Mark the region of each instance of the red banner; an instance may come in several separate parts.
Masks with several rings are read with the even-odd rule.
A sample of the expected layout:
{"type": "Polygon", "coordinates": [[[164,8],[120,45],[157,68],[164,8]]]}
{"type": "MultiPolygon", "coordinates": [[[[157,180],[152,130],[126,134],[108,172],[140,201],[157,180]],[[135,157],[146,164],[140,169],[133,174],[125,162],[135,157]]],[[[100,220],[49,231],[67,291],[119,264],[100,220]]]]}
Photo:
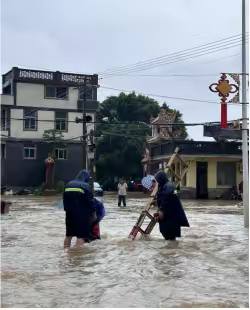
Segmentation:
{"type": "Polygon", "coordinates": [[[227,104],[223,103],[222,105],[221,103],[221,128],[227,128],[227,104]]]}

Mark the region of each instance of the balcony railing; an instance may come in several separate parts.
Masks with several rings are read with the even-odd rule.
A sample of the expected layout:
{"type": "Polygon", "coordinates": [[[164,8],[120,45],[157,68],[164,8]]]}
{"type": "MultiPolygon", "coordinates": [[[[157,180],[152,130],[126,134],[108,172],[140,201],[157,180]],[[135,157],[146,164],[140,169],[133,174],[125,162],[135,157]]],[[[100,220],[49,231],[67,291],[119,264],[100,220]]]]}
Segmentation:
{"type": "Polygon", "coordinates": [[[3,76],[3,85],[10,80],[23,81],[31,82],[36,83],[56,84],[60,85],[61,84],[71,86],[76,86],[83,85],[86,79],[87,84],[98,86],[98,75],[89,75],[70,73],[66,73],[58,71],[46,71],[26,69],[22,69],[15,67],[3,76]]]}

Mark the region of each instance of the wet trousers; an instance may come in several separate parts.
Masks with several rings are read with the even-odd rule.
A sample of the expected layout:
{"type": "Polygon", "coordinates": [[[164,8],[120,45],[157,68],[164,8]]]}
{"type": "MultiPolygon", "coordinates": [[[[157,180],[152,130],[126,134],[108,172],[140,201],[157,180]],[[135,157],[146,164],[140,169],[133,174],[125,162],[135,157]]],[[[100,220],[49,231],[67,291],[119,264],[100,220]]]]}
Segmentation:
{"type": "Polygon", "coordinates": [[[120,207],[121,206],[121,202],[122,202],[124,207],[126,206],[126,195],[119,195],[118,198],[118,206],[120,207]]]}

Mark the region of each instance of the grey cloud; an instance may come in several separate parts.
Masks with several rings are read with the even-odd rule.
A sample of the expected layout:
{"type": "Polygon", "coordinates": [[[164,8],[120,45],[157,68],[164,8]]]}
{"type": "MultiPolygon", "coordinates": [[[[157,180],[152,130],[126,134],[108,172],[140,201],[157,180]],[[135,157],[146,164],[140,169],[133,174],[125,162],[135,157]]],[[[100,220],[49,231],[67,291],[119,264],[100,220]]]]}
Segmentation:
{"type": "MultiPolygon", "coordinates": [[[[194,0],[95,0],[90,1],[84,0],[45,0],[41,1],[27,0],[2,0],[2,74],[15,65],[65,71],[89,73],[96,73],[113,67],[126,65],[197,46],[241,33],[241,0],[212,0],[208,1],[194,0]]],[[[144,77],[120,77],[100,80],[101,85],[122,89],[135,90],[146,93],[158,94],[179,97],[195,98],[205,100],[219,100],[217,96],[208,90],[209,84],[218,80],[219,74],[211,76],[196,78],[184,78],[170,77],[166,78],[144,77]]],[[[218,73],[224,71],[241,72],[241,59],[237,56],[225,58],[240,52],[240,46],[236,48],[222,51],[212,54],[136,73],[137,74],[195,74],[218,73]],[[225,59],[216,62],[206,63],[224,57],[225,59]]],[[[161,102],[166,101],[171,107],[180,109],[186,122],[215,121],[220,120],[220,106],[215,104],[197,103],[155,98],[161,102]]],[[[188,129],[190,136],[195,139],[203,139],[202,127],[188,129]]],[[[229,108],[228,118],[241,117],[241,111],[239,106],[229,108]]],[[[100,88],[99,99],[103,100],[107,96],[119,92],[100,88]]]]}

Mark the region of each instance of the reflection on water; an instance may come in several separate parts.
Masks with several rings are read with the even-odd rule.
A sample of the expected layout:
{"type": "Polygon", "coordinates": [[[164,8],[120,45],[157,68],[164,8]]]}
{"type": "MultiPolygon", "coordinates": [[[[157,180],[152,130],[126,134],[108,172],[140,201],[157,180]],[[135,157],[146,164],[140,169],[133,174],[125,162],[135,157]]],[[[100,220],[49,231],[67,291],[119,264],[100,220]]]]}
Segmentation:
{"type": "Polygon", "coordinates": [[[104,199],[108,214],[101,224],[102,240],[89,244],[83,249],[62,250],[64,234],[64,211],[56,208],[56,198],[10,198],[14,203],[9,215],[3,216],[1,220],[2,240],[1,262],[2,296],[2,307],[198,307],[243,307],[248,305],[248,231],[243,226],[242,209],[234,205],[234,203],[185,201],[184,204],[191,227],[183,229],[183,237],[178,243],[169,243],[161,238],[157,226],[150,236],[131,241],[127,237],[146,199],[144,198],[129,199],[127,208],[118,208],[114,196],[106,195],[104,199]]]}

